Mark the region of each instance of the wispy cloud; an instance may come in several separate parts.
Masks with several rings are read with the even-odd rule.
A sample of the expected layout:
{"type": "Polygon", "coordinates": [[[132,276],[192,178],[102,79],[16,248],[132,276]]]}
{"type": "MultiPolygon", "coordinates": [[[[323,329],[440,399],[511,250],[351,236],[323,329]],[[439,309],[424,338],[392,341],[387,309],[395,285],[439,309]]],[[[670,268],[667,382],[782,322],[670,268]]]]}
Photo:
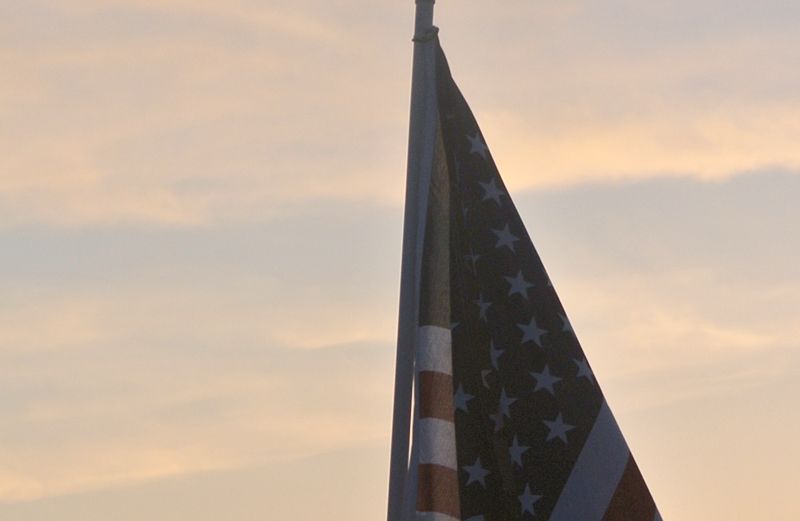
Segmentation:
{"type": "Polygon", "coordinates": [[[390,371],[391,348],[371,345],[343,347],[316,354],[278,349],[215,345],[168,345],[144,336],[139,343],[124,348],[112,342],[85,346],[83,351],[60,355],[49,354],[50,361],[5,356],[2,390],[17,397],[13,408],[0,417],[4,441],[3,470],[0,502],[12,502],[129,484],[171,476],[278,463],[356,444],[385,440],[386,404],[391,396],[384,377],[390,371]]]}
{"type": "MultiPolygon", "coordinates": [[[[61,226],[137,224],[181,226],[274,218],[293,207],[318,200],[373,201],[398,208],[402,201],[408,95],[407,40],[379,48],[367,44],[375,28],[345,14],[357,5],[235,4],[171,2],[81,2],[67,10],[54,3],[34,2],[6,22],[11,36],[2,58],[15,81],[0,87],[4,99],[0,175],[0,208],[5,226],[36,222],[61,226]]],[[[478,115],[496,159],[515,190],[603,181],[677,175],[719,178],[766,166],[798,167],[798,105],[793,94],[800,79],[795,70],[780,65],[793,60],[797,36],[780,29],[765,35],[719,29],[711,39],[699,32],[679,41],[662,28],[645,48],[622,44],[639,33],[627,31],[612,39],[606,32],[620,22],[603,6],[576,2],[562,7],[514,4],[535,19],[541,31],[510,32],[513,47],[502,39],[468,40],[460,31],[477,30],[474,3],[452,12],[444,5],[440,14],[453,20],[448,42],[455,73],[478,115]],[[497,81],[483,81],[488,71],[497,81]]],[[[392,6],[377,6],[374,14],[400,35],[409,29],[392,6]]],[[[651,22],[682,23],[641,7],[618,5],[651,22]]],[[[503,8],[480,24],[500,23],[507,14],[503,8]]]]}
{"type": "MultiPolygon", "coordinates": [[[[277,222],[215,229],[143,231],[139,229],[3,232],[12,253],[0,260],[7,291],[1,313],[0,426],[4,439],[2,499],[12,502],[217,470],[272,464],[360,443],[385,443],[388,430],[396,304],[399,223],[392,208],[339,205],[309,210],[277,222]]],[[[791,174],[764,173],[709,184],[688,178],[567,188],[523,194],[517,199],[598,377],[623,421],[682,402],[709,400],[748,388],[765,396],[764,382],[790,379],[799,331],[792,324],[799,294],[791,260],[800,246],[778,224],[797,221],[791,193],[798,180],[791,174]]]]}

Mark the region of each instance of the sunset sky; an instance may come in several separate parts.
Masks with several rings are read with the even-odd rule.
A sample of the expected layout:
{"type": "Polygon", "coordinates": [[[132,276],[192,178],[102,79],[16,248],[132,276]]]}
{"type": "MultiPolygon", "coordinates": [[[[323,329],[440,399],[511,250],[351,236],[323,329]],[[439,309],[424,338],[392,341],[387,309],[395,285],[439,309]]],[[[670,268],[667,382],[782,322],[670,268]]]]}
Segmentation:
{"type": "MultiPolygon", "coordinates": [[[[218,521],[290,520],[375,521],[385,517],[410,82],[414,1],[296,0],[3,0],[0,4],[0,437],[0,518],[4,521],[218,521]]],[[[800,412],[800,30],[800,1],[438,0],[436,22],[456,80],[468,100],[665,521],[749,520],[796,521],[800,516],[800,412]]]]}

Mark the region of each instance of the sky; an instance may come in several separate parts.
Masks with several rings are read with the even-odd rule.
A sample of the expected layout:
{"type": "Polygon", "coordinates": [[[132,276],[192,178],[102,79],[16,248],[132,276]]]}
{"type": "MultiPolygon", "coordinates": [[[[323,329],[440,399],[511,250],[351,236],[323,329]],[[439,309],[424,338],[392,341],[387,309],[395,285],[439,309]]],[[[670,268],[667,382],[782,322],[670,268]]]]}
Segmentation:
{"type": "MultiPolygon", "coordinates": [[[[52,0],[3,0],[0,4],[0,406],[0,519],[12,521],[331,519],[365,521],[385,516],[410,82],[413,2],[334,0],[52,0]]],[[[796,1],[632,0],[438,0],[436,22],[456,80],[467,98],[664,518],[686,521],[764,519],[794,521],[800,516],[800,418],[795,401],[800,394],[800,93],[800,5],[796,1]]]]}

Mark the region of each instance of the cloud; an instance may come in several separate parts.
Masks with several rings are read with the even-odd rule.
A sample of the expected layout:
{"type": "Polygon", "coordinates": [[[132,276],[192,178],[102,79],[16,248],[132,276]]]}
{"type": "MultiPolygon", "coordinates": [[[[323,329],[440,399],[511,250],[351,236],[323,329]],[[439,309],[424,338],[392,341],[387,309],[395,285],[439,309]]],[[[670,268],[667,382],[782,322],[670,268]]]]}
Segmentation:
{"type": "Polygon", "coordinates": [[[5,242],[15,245],[0,262],[6,296],[0,312],[0,428],[6,450],[0,454],[3,474],[0,501],[13,502],[132,484],[207,471],[273,464],[355,444],[385,441],[389,419],[396,308],[396,241],[385,230],[399,228],[399,222],[379,214],[364,222],[364,209],[351,216],[322,207],[318,212],[253,228],[141,230],[137,228],[83,231],[34,228],[2,234],[5,242]],[[343,240],[363,252],[358,257],[340,247],[343,240]]]}
{"type": "Polygon", "coordinates": [[[642,180],[614,185],[605,184],[529,192],[516,200],[593,367],[617,411],[623,414],[730,394],[745,389],[767,395],[766,383],[792,374],[799,332],[793,317],[800,293],[793,261],[798,255],[797,210],[793,200],[800,178],[793,173],[765,172],[709,182],[683,178],[642,180]]]}
{"type": "Polygon", "coordinates": [[[359,446],[275,464],[243,469],[200,473],[157,480],[147,483],[130,484],[102,490],[0,506],[0,511],[8,521],[49,519],[55,517],[97,520],[112,517],[120,521],[133,521],[143,518],[192,519],[198,521],[213,521],[221,518],[244,519],[262,515],[303,520],[318,519],[330,515],[330,505],[337,505],[336,514],[346,519],[370,520],[385,510],[388,464],[384,445],[365,444],[359,446]],[[338,469],[332,481],[331,474],[321,469],[338,469]],[[221,490],[225,491],[225,501],[220,501],[221,490]],[[314,501],[308,501],[309,495],[313,495],[314,501]]]}
{"type": "Polygon", "coordinates": [[[54,349],[66,349],[77,348],[98,341],[102,327],[99,322],[100,314],[94,302],[77,299],[71,299],[67,301],[35,301],[29,293],[24,300],[8,299],[14,304],[5,309],[0,309],[0,354],[15,352],[39,352],[54,349]]]}
{"type": "Polygon", "coordinates": [[[80,352],[49,355],[47,359],[5,357],[2,390],[16,396],[12,409],[0,404],[6,411],[0,420],[6,451],[0,456],[4,471],[0,485],[0,502],[13,502],[124,485],[211,470],[235,469],[283,462],[344,447],[385,440],[391,389],[385,385],[393,357],[389,346],[362,345],[337,347],[314,353],[266,347],[205,344],[170,345],[146,337],[130,346],[118,341],[87,346],[80,352]]]}
{"type": "MultiPolygon", "coordinates": [[[[396,208],[401,205],[405,162],[409,60],[408,27],[398,6],[377,6],[368,19],[349,16],[357,4],[234,3],[226,4],[173,2],[83,2],[66,10],[50,2],[31,3],[6,22],[11,39],[1,58],[15,81],[2,87],[4,128],[0,128],[0,209],[5,227],[34,222],[57,226],[126,225],[181,227],[278,218],[300,206],[325,200],[370,201],[396,208]],[[390,46],[371,46],[377,30],[397,37],[390,46]]],[[[455,74],[475,110],[510,186],[515,190],[676,175],[718,179],[765,166],[797,167],[797,72],[781,65],[792,60],[797,36],[781,29],[764,34],[746,23],[727,31],[719,25],[712,39],[699,32],[677,40],[668,29],[688,21],[663,17],[662,11],[620,3],[615,6],[653,26],[654,40],[636,46],[638,29],[608,34],[620,24],[607,5],[574,2],[557,6],[525,2],[474,17],[485,5],[471,2],[453,11],[446,5],[439,9],[455,74]],[[532,20],[541,31],[515,30],[532,20]]],[[[764,23],[779,23],[779,17],[763,15],[764,23]]]]}
{"type": "MultiPolygon", "coordinates": [[[[87,491],[134,488],[171,477],[189,480],[210,470],[289,465],[295,459],[353,446],[388,444],[401,223],[398,211],[382,206],[327,202],[272,222],[181,229],[127,227],[79,229],[25,228],[1,232],[8,251],[0,260],[5,299],[0,315],[3,342],[0,358],[0,430],[3,434],[0,499],[13,503],[87,491]]],[[[713,182],[682,178],[578,186],[522,193],[515,198],[604,390],[622,423],[644,430],[648,414],[686,404],[706,403],[746,390],[768,401],[770,382],[791,382],[799,330],[793,325],[799,291],[793,259],[797,257],[795,188],[800,177],[790,173],[761,172],[713,182]]]]}
{"type": "MultiPolygon", "coordinates": [[[[179,2],[174,6],[126,6],[136,12],[118,11],[121,7],[64,12],[41,6],[34,12],[44,19],[70,21],[39,43],[26,43],[23,34],[5,55],[10,69],[21,79],[4,94],[14,102],[4,107],[4,120],[12,123],[3,132],[0,196],[5,226],[34,221],[60,225],[145,223],[153,225],[182,226],[218,219],[219,208],[268,208],[278,203],[283,207],[297,199],[322,197],[353,179],[353,172],[362,171],[353,185],[361,195],[381,183],[367,178],[373,159],[361,160],[358,148],[351,159],[330,167],[343,138],[351,149],[366,129],[337,133],[339,143],[327,142],[332,134],[323,128],[359,124],[344,114],[350,109],[334,99],[357,82],[340,68],[353,68],[362,53],[355,52],[344,31],[340,42],[307,14],[292,14],[293,10],[234,7],[215,18],[210,5],[189,7],[179,2]],[[187,22],[194,14],[203,18],[196,26],[187,22]]],[[[37,32],[44,22],[32,16],[17,21],[37,32]]],[[[395,184],[402,189],[401,175],[395,184]]]]}
{"type": "MultiPolygon", "coordinates": [[[[347,210],[343,205],[253,227],[208,230],[27,230],[2,233],[10,253],[0,260],[0,273],[7,273],[3,326],[40,327],[26,351],[3,351],[0,366],[0,469],[0,514],[11,520],[77,516],[92,519],[138,504],[176,518],[213,519],[220,505],[197,508],[213,490],[231,490],[234,519],[265,511],[299,519],[315,519],[319,502],[297,503],[313,489],[361,520],[381,513],[384,500],[363,503],[351,490],[373,490],[372,499],[384,494],[390,421],[393,324],[378,335],[386,341],[306,349],[286,348],[267,335],[285,317],[310,317],[288,328],[298,345],[310,344],[333,323],[318,323],[317,310],[338,306],[355,312],[329,315],[357,332],[369,313],[393,321],[396,289],[371,291],[393,277],[392,254],[369,253],[387,249],[389,230],[400,227],[380,206],[347,210]],[[52,349],[40,350],[71,331],[66,319],[73,312],[93,333],[52,349]],[[339,258],[334,244],[352,244],[352,250],[339,258]],[[35,279],[41,290],[25,293],[35,279]],[[37,305],[20,306],[28,298],[37,305]]],[[[796,395],[798,331],[794,319],[800,293],[792,260],[796,255],[794,175],[764,172],[723,181],[701,182],[689,178],[575,187],[525,193],[516,198],[606,395],[663,510],[702,520],[727,505],[730,490],[753,493],[752,483],[726,470],[702,494],[684,482],[687,462],[694,472],[730,466],[730,454],[742,447],[762,447],[739,457],[734,465],[794,478],[792,446],[799,424],[785,413],[796,395]],[[735,241],[706,239],[729,230],[735,241]],[[687,495],[696,506],[684,506],[687,495]]],[[[781,502],[783,488],[755,488],[758,500],[738,503],[736,512],[763,512],[762,498],[777,497],[773,518],[791,520],[791,506],[781,502]]]]}

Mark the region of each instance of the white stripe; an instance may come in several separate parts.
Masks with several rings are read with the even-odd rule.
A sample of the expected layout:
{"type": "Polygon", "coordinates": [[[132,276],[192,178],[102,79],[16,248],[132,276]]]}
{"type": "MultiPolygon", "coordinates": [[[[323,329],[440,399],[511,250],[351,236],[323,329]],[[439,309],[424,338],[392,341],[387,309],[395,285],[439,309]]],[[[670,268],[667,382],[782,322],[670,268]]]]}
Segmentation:
{"type": "Polygon", "coordinates": [[[630,453],[611,411],[604,401],[593,427],[553,511],[549,521],[601,521],[616,490],[627,464],[630,453]]]}
{"type": "Polygon", "coordinates": [[[442,327],[432,326],[422,326],[417,329],[416,356],[416,365],[418,371],[432,371],[452,375],[452,360],[451,331],[442,327]]]}
{"type": "Polygon", "coordinates": [[[461,520],[445,514],[434,512],[416,512],[416,521],[459,521],[461,520]]]}
{"type": "Polygon", "coordinates": [[[662,521],[662,518],[657,509],[653,520],[654,521],[662,521]]]}
{"type": "Polygon", "coordinates": [[[418,422],[415,440],[419,448],[419,464],[434,464],[457,470],[457,460],[455,442],[455,425],[451,422],[435,418],[422,418],[418,422]]]}
{"type": "MultiPolygon", "coordinates": [[[[454,423],[434,418],[419,418],[419,380],[415,386],[414,419],[411,456],[404,492],[401,519],[407,521],[415,521],[418,474],[417,469],[419,464],[437,464],[457,471],[457,461],[455,449],[455,428],[454,423]]],[[[416,329],[415,363],[417,371],[433,371],[446,374],[452,374],[451,343],[451,333],[449,329],[433,326],[423,326],[416,329]]]]}

